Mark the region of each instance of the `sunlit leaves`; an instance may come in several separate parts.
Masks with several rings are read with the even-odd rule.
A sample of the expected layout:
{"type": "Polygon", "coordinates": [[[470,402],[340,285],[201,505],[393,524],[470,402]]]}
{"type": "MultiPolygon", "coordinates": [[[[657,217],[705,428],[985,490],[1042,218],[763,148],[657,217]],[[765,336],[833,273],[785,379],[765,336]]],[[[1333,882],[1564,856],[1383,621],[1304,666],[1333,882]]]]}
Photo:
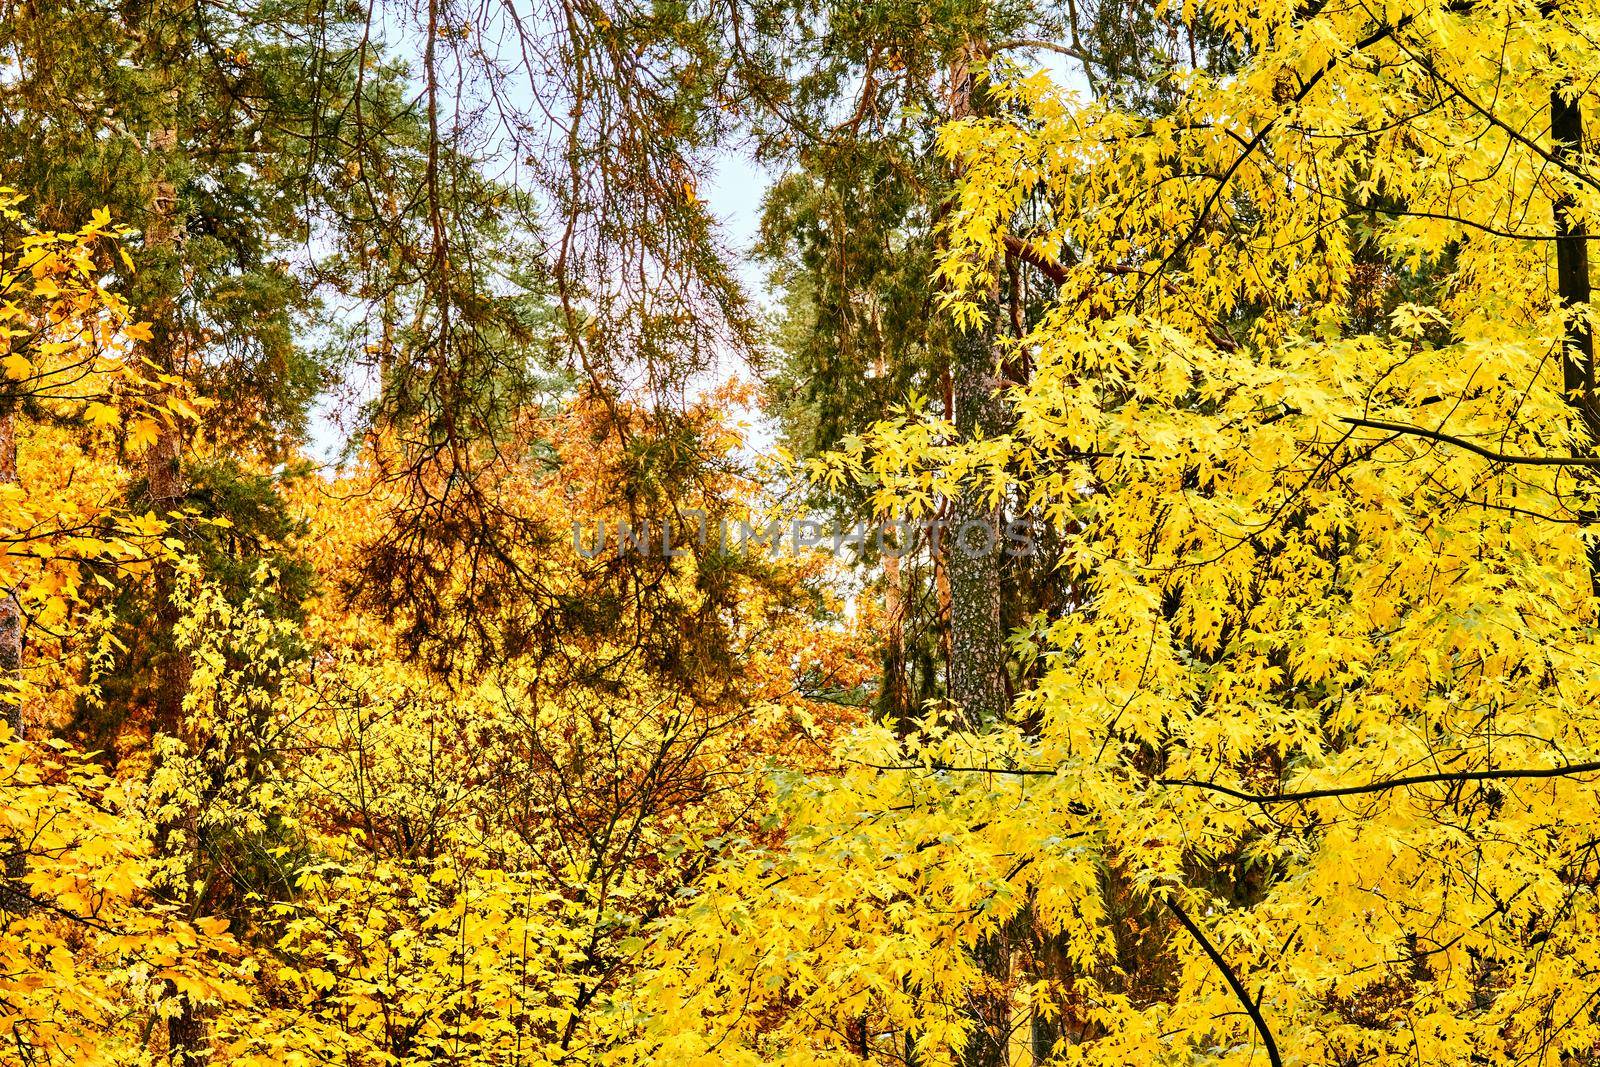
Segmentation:
{"type": "Polygon", "coordinates": [[[120,789],[70,746],[26,744],[0,737],[0,847],[22,859],[20,883],[3,887],[9,901],[24,892],[31,902],[0,925],[0,1022],[7,1035],[7,1054],[32,1064],[91,1065],[141,1062],[144,1055],[141,1019],[161,1016],[175,987],[204,1005],[242,1005],[252,997],[240,967],[240,950],[222,922],[205,918],[196,923],[155,903],[149,892],[148,844],[137,815],[120,789]]]}
{"type": "Polygon", "coordinates": [[[1032,380],[1010,392],[1015,421],[1004,438],[962,442],[942,420],[915,409],[880,423],[811,466],[815,480],[864,486],[882,515],[926,511],[974,486],[1053,517],[1082,600],[1037,623],[1027,645],[1045,667],[1013,711],[1018,727],[971,736],[932,721],[859,734],[840,753],[843,775],[788,783],[788,843],[748,863],[732,862],[661,943],[659,1052],[827,1063],[915,1054],[929,1064],[961,1061],[974,999],[998,995],[975,946],[1032,899],[1026,927],[1005,933],[1008,1010],[1064,1022],[1066,1063],[1261,1063],[1261,1033],[1202,947],[1161,908],[1180,902],[1242,976],[1288,1062],[1403,1064],[1591,1055],[1600,1030],[1583,975],[1600,968],[1594,846],[1600,802],[1585,776],[1492,781],[1500,768],[1557,769],[1600,754],[1600,679],[1582,524],[1590,522],[1592,483],[1573,468],[1520,460],[1562,458],[1586,441],[1554,359],[1566,330],[1549,271],[1553,203],[1565,195],[1584,219],[1600,207],[1589,159],[1552,166],[1544,140],[1551,95],[1592,58],[1593,5],[1249,6],[1220,0],[1188,12],[1232,36],[1245,58],[1236,76],[1187,76],[1171,113],[1153,117],[1080,102],[1039,75],[993,72],[1001,115],[948,126],[940,142],[965,174],[942,275],[958,322],[975,322],[1004,250],[1020,246],[1055,267],[1058,300],[1016,345],[1031,358],[1032,380]],[[1059,938],[1071,963],[1030,958],[1059,938]]]}

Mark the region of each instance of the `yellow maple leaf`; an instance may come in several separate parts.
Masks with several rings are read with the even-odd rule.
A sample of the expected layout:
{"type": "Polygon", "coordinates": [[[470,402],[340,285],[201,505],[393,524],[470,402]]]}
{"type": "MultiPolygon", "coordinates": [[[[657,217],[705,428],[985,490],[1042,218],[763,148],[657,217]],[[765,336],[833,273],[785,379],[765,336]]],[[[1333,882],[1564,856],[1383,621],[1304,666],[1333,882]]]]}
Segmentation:
{"type": "Polygon", "coordinates": [[[141,453],[156,443],[159,437],[160,428],[158,423],[153,419],[147,418],[140,418],[131,423],[128,428],[128,446],[134,453],[141,453]]]}
{"type": "Polygon", "coordinates": [[[90,402],[85,410],[85,417],[91,425],[108,427],[118,425],[121,419],[119,411],[113,406],[100,402],[90,402]]]}

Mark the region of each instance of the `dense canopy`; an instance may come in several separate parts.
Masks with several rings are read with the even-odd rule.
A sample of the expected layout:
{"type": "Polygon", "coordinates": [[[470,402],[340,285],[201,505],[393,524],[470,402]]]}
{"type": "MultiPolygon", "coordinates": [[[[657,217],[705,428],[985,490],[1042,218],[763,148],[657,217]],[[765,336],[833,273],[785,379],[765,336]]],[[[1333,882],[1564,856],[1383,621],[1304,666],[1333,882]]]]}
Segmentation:
{"type": "Polygon", "coordinates": [[[1113,1065],[1397,1067],[1600,1064],[1600,458],[1590,232],[1600,227],[1600,5],[1591,0],[1240,3],[634,3],[297,5],[75,0],[0,8],[0,698],[0,1063],[155,1065],[1113,1065]],[[762,206],[740,242],[729,174],[762,206]]]}

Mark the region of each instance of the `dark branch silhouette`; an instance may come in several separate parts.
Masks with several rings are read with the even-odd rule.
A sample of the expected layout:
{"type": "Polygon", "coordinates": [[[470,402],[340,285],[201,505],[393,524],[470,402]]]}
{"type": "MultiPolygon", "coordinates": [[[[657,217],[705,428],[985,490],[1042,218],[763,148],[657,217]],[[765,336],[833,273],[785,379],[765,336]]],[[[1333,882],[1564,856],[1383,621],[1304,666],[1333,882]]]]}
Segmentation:
{"type": "MultiPolygon", "coordinates": [[[[1600,760],[1542,768],[1514,768],[1420,774],[1353,785],[1268,794],[1252,793],[1209,780],[1186,778],[1158,778],[1151,781],[1159,785],[1202,789],[1219,793],[1244,802],[1265,805],[1371,794],[1418,785],[1462,782],[1557,778],[1600,771],[1600,760]]],[[[866,764],[874,769],[896,771],[925,770],[958,773],[981,773],[1011,776],[1052,777],[1062,773],[1065,768],[1009,768],[1005,767],[893,765],[866,764]]]]}
{"type": "Polygon", "coordinates": [[[1566,456],[1514,456],[1497,452],[1456,436],[1418,426],[1343,416],[1339,421],[1352,426],[1420,437],[1462,448],[1494,462],[1520,465],[1582,467],[1600,467],[1600,457],[1566,456]]]}
{"type": "Polygon", "coordinates": [[[1166,897],[1163,902],[1201,947],[1208,957],[1221,973],[1232,991],[1243,1006],[1262,1038],[1271,1067],[1282,1067],[1282,1058],[1270,1029],[1260,1011],[1258,1003],[1251,999],[1235,972],[1203,932],[1173,899],[1166,897]]]}

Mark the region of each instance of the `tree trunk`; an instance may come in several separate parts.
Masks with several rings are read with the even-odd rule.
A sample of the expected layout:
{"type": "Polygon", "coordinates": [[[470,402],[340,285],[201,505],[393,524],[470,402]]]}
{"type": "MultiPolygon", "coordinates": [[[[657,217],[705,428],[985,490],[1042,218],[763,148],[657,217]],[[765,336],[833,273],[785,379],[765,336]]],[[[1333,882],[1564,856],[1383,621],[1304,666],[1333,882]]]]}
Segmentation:
{"type": "MultiPolygon", "coordinates": [[[[5,588],[0,600],[0,682],[12,684],[5,696],[5,718],[14,741],[24,740],[26,723],[20,689],[14,688],[21,680],[22,652],[22,615],[16,587],[5,588]]],[[[30,908],[31,902],[20,885],[28,864],[19,839],[4,858],[4,888],[0,895],[0,910],[21,914],[30,908]]],[[[0,485],[18,485],[16,426],[16,401],[13,395],[5,398],[5,410],[0,415],[0,485]]]]}
{"type": "MultiPolygon", "coordinates": [[[[981,493],[968,489],[953,499],[941,546],[951,591],[949,695],[973,730],[1002,719],[1007,710],[1006,649],[1001,617],[1001,537],[999,509],[986,504],[981,493]]],[[[986,326],[957,334],[950,355],[955,429],[967,440],[1004,433],[1006,408],[998,392],[999,381],[996,372],[995,327],[1000,311],[998,288],[992,288],[986,326]]],[[[952,70],[952,117],[957,120],[978,115],[980,102],[976,99],[975,68],[985,60],[985,49],[974,42],[966,59],[952,70]]]]}
{"type": "Polygon", "coordinates": [[[963,1067],[1009,1067],[1012,1025],[1011,1013],[1011,942],[1006,930],[1000,929],[978,943],[973,951],[983,978],[969,993],[970,1009],[973,1031],[969,1036],[962,1057],[963,1067]]]}
{"type": "MultiPolygon", "coordinates": [[[[1558,304],[1568,314],[1563,361],[1563,384],[1570,402],[1576,407],[1590,437],[1577,451],[1581,454],[1592,454],[1595,441],[1600,439],[1600,410],[1596,407],[1593,340],[1591,328],[1580,312],[1587,309],[1591,298],[1586,225],[1572,216],[1573,198],[1569,193],[1554,200],[1558,304]]],[[[1550,115],[1553,156],[1557,163],[1581,151],[1583,143],[1583,124],[1579,99],[1566,100],[1559,89],[1551,92],[1550,115]]],[[[1586,562],[1593,592],[1600,596],[1600,540],[1589,543],[1586,562]]],[[[1600,518],[1591,509],[1579,516],[1584,529],[1592,528],[1600,518]]]]}
{"type": "MultiPolygon", "coordinates": [[[[22,652],[22,614],[16,588],[10,585],[0,597],[0,681],[14,685],[21,682],[22,652]]],[[[15,397],[6,397],[4,411],[0,413],[0,486],[17,485],[19,481],[16,430],[17,411],[15,397]]],[[[22,740],[25,735],[25,719],[20,691],[13,688],[5,694],[5,718],[14,740],[22,740]]]]}
{"type": "MultiPolygon", "coordinates": [[[[911,709],[905,652],[905,633],[906,609],[901,562],[901,555],[908,547],[903,544],[892,546],[885,542],[882,558],[885,585],[884,598],[886,637],[882,671],[883,685],[877,709],[878,721],[898,721],[907,717],[911,709]]],[[[886,379],[887,367],[881,350],[875,361],[875,375],[878,380],[886,379]]]]}
{"type": "MultiPolygon", "coordinates": [[[[987,503],[982,492],[967,487],[952,500],[940,547],[950,588],[949,637],[949,695],[971,730],[981,730],[1004,718],[1008,710],[1006,675],[1007,654],[1001,614],[1001,537],[999,509],[987,503]]],[[[995,338],[1001,310],[997,283],[990,288],[985,326],[956,333],[950,359],[952,406],[956,431],[967,441],[994,436],[1005,431],[1006,409],[998,391],[995,338]]],[[[1010,943],[1005,930],[996,930],[973,949],[982,978],[970,992],[972,1030],[961,1058],[966,1067],[1006,1067],[1011,1036],[1010,943]]],[[[979,115],[981,106],[975,74],[987,58],[987,47],[975,40],[951,72],[952,118],[958,120],[979,115]]]]}
{"type": "Polygon", "coordinates": [[[883,691],[879,700],[878,715],[880,720],[894,721],[902,719],[908,714],[910,701],[905,654],[905,603],[901,562],[896,547],[895,554],[885,553],[883,559],[885,589],[884,600],[886,634],[883,667],[883,691]]]}
{"type": "MultiPolygon", "coordinates": [[[[177,738],[187,751],[192,748],[183,709],[193,671],[189,655],[177,642],[176,567],[168,560],[159,560],[154,569],[155,645],[158,649],[152,698],[152,742],[161,737],[177,738]]],[[[162,266],[179,252],[180,235],[176,215],[176,189],[166,173],[167,161],[177,150],[177,130],[166,127],[151,137],[151,153],[158,178],[153,182],[144,235],[144,252],[162,266]]],[[[196,813],[186,809],[176,818],[157,826],[155,847],[161,856],[182,860],[175,883],[164,888],[164,893],[192,919],[201,909],[195,890],[200,863],[196,813]]],[[[147,455],[147,490],[150,510],[163,519],[180,506],[185,490],[182,469],[183,431],[180,425],[163,420],[158,436],[147,455]]],[[[151,357],[165,374],[182,374],[187,368],[187,341],[175,294],[165,289],[154,294],[142,310],[152,322],[151,357]]],[[[167,1023],[170,1057],[175,1067],[195,1067],[209,1060],[207,1026],[197,1006],[170,986],[178,1011],[167,1023]]]]}
{"type": "MultiPolygon", "coordinates": [[[[1001,538],[999,509],[986,503],[982,493],[968,488],[952,501],[949,524],[943,532],[942,542],[951,594],[949,688],[951,700],[959,706],[970,729],[978,730],[1003,718],[1006,713],[1006,648],[1001,616],[1001,538]]],[[[988,328],[959,336],[955,349],[954,393],[957,430],[966,441],[1003,432],[1004,406],[997,394],[993,365],[993,330],[988,328]]]]}

